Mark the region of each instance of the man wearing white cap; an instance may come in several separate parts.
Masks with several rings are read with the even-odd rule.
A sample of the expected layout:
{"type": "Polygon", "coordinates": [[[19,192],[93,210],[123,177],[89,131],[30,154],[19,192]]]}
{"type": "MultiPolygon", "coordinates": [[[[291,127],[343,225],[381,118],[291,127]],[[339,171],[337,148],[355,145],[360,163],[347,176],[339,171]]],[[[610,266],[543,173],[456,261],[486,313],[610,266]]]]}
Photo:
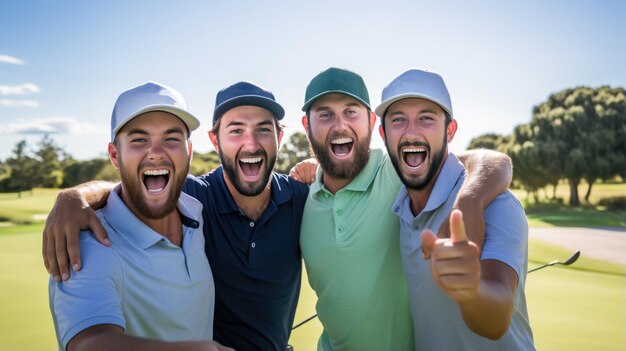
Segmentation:
{"type": "Polygon", "coordinates": [[[400,219],[400,244],[403,267],[409,286],[409,296],[414,327],[416,350],[534,350],[532,334],[529,324],[524,292],[527,263],[527,221],[522,206],[510,191],[505,191],[485,208],[486,233],[466,233],[461,212],[453,209],[455,198],[466,177],[466,171],[455,155],[448,152],[448,144],[453,138],[457,129],[449,94],[442,78],[435,73],[413,69],[400,75],[383,90],[381,102],[375,113],[381,117],[380,131],[394,166],[404,185],[397,196],[392,209],[400,219]],[[451,237],[439,239],[435,234],[450,215],[451,237]]]}
{"type": "Polygon", "coordinates": [[[172,88],[151,82],[126,91],[118,97],[111,117],[111,141],[108,146],[110,161],[119,170],[122,181],[111,193],[104,208],[98,210],[97,215],[108,234],[112,245],[108,247],[100,245],[88,230],[80,233],[80,250],[85,253],[81,272],[75,272],[72,281],[56,282],[51,276],[49,284],[49,300],[59,346],[62,350],[228,350],[212,340],[215,293],[212,272],[204,252],[202,206],[197,200],[180,192],[187,176],[192,150],[189,133],[199,126],[199,121],[189,113],[181,95],[172,88]]]}

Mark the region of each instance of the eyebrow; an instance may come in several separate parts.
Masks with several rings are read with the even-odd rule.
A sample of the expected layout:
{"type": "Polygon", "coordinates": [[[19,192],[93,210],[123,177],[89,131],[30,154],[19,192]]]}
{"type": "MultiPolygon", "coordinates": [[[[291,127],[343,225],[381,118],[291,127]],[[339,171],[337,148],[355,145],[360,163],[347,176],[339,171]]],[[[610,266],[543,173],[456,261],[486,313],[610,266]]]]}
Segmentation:
{"type": "MultiPolygon", "coordinates": [[[[428,113],[435,114],[436,116],[437,112],[435,110],[429,109],[423,109],[419,111],[418,110],[418,114],[428,113]]],[[[389,116],[391,116],[399,114],[404,114],[404,112],[402,111],[394,111],[390,113],[389,116]]]]}
{"type": "MultiPolygon", "coordinates": [[[[233,121],[229,123],[228,123],[226,127],[237,126],[245,126],[246,124],[246,123],[238,121],[233,121]]],[[[271,119],[267,119],[257,123],[257,126],[262,125],[274,125],[273,120],[271,119]]]]}
{"type": "MultiPolygon", "coordinates": [[[[358,107],[362,105],[356,102],[349,102],[344,105],[343,108],[352,107],[358,107]]],[[[327,106],[320,106],[314,109],[315,112],[323,110],[326,111],[326,110],[330,110],[331,108],[327,106]]]]}
{"type": "MultiPolygon", "coordinates": [[[[127,135],[137,134],[146,135],[150,134],[148,132],[140,128],[133,128],[133,129],[128,130],[127,135]]],[[[178,127],[173,127],[168,129],[162,134],[173,134],[178,133],[185,134],[182,128],[178,127]]]]}

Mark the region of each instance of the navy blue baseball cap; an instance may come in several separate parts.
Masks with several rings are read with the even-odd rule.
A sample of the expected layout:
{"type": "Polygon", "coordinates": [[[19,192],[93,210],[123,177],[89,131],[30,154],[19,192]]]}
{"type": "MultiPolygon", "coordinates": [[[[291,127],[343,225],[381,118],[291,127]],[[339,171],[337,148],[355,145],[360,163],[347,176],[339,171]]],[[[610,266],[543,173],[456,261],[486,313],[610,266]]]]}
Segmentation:
{"type": "Polygon", "coordinates": [[[231,109],[240,106],[256,106],[264,108],[270,111],[278,121],[284,117],[284,110],[282,106],[278,104],[272,92],[250,82],[243,81],[234,84],[221,90],[217,93],[215,107],[213,117],[213,125],[215,125],[221,116],[231,109]]]}

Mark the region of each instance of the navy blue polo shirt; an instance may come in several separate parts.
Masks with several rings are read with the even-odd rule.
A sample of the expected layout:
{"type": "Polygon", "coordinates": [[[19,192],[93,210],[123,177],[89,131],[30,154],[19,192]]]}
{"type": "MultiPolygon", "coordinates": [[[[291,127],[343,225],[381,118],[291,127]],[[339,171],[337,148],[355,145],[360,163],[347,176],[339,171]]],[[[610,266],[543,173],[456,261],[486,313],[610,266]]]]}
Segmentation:
{"type": "Polygon", "coordinates": [[[268,206],[257,223],[251,220],[238,208],[229,191],[224,180],[222,166],[214,171],[200,177],[188,176],[183,191],[199,200],[203,205],[205,249],[214,276],[216,296],[215,304],[214,339],[222,344],[240,350],[285,350],[293,323],[301,282],[301,254],[299,246],[300,227],[304,207],[308,192],[308,186],[293,180],[284,175],[272,173],[271,197],[268,206]]]}

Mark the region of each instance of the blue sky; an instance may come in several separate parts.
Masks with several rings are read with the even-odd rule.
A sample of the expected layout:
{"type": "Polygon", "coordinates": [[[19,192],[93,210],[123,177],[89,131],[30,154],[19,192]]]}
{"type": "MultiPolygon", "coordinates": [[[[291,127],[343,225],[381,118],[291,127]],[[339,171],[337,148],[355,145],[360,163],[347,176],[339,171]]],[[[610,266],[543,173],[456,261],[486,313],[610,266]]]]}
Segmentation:
{"type": "MultiPolygon", "coordinates": [[[[532,106],[542,102],[553,92],[580,85],[596,87],[601,85],[626,86],[626,2],[621,0],[419,1],[231,1],[63,1],[0,0],[0,160],[5,160],[19,140],[26,139],[32,147],[47,133],[77,159],[87,159],[104,155],[109,138],[109,118],[115,99],[125,89],[152,80],[173,86],[184,95],[191,111],[203,122],[192,138],[196,151],[206,152],[212,149],[206,135],[217,91],[237,81],[248,80],[272,90],[286,111],[287,134],[303,130],[300,121],[305,87],[313,76],[331,66],[347,68],[362,75],[368,86],[373,107],[379,103],[381,91],[388,82],[410,67],[424,68],[440,73],[448,85],[459,129],[451,147],[454,152],[465,149],[471,138],[487,132],[509,134],[516,125],[530,121],[532,106]]],[[[377,131],[373,138],[375,146],[382,146],[377,131]]]]}

